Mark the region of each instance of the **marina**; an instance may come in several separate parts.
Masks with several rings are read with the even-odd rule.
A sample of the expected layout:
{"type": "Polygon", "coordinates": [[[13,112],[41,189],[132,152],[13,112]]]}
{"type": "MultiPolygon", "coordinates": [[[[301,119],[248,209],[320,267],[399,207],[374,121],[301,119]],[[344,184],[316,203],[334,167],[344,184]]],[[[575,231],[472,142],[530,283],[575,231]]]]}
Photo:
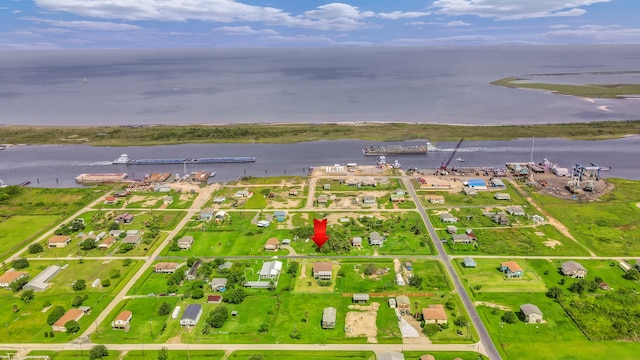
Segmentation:
{"type": "Polygon", "coordinates": [[[119,164],[126,165],[147,165],[170,164],[198,164],[221,163],[247,163],[256,161],[256,157],[221,157],[199,158],[177,158],[155,159],[133,159],[129,158],[128,154],[124,153],[112,162],[117,165],[119,164]]]}

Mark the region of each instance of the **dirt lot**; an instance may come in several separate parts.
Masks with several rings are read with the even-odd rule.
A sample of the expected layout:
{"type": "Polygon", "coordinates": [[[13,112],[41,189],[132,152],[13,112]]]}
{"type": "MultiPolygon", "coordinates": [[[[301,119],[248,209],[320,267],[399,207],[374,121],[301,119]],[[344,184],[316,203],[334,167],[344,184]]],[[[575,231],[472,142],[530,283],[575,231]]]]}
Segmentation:
{"type": "Polygon", "coordinates": [[[377,331],[376,320],[377,314],[380,304],[374,301],[370,306],[350,305],[349,308],[358,311],[351,311],[346,314],[345,322],[346,324],[346,335],[350,337],[367,336],[367,343],[377,343],[377,331]]]}

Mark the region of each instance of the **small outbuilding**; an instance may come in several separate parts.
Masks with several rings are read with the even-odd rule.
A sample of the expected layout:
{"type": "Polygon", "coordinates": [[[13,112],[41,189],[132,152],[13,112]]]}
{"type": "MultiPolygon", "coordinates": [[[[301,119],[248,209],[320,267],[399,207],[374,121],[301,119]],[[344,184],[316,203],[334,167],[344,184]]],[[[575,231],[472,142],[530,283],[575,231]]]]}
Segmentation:
{"type": "Polygon", "coordinates": [[[477,264],[473,258],[469,257],[464,257],[463,260],[463,264],[465,268],[474,268],[478,265],[477,264]]]}
{"type": "Polygon", "coordinates": [[[322,318],[322,328],[325,329],[334,329],[336,325],[337,309],[332,307],[326,307],[328,308],[324,308],[322,318]]]}
{"type": "Polygon", "coordinates": [[[355,293],[352,296],[352,302],[355,303],[365,303],[369,301],[369,294],[355,293]]]}

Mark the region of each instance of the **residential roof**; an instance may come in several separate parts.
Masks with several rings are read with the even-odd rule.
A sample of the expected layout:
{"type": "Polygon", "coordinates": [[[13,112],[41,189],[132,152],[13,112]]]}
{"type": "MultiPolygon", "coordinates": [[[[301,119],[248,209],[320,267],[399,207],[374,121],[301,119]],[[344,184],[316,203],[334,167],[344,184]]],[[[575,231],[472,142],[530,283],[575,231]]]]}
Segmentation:
{"type": "Polygon", "coordinates": [[[519,264],[513,261],[506,261],[508,262],[503,262],[501,263],[501,267],[506,267],[513,272],[518,271],[523,271],[519,264]]]}
{"type": "Polygon", "coordinates": [[[426,319],[433,320],[447,320],[447,317],[446,312],[443,305],[441,304],[432,304],[427,308],[423,308],[422,313],[423,311],[423,317],[426,321],[426,319]]]}
{"type": "Polygon", "coordinates": [[[392,351],[390,352],[379,353],[377,356],[377,360],[405,360],[404,354],[397,352],[392,351]]]}
{"type": "Polygon", "coordinates": [[[47,268],[37,275],[30,281],[24,286],[27,288],[35,288],[45,290],[48,286],[47,280],[48,281],[61,270],[61,267],[56,265],[51,265],[47,267],[47,268]]]}
{"type": "Polygon", "coordinates": [[[357,293],[352,295],[352,299],[355,301],[368,301],[369,299],[369,294],[365,294],[357,293]]]}
{"type": "Polygon", "coordinates": [[[186,308],[181,318],[181,320],[189,319],[194,320],[198,318],[198,316],[202,310],[202,306],[198,304],[189,304],[186,308]]]}
{"type": "Polygon", "coordinates": [[[115,321],[127,322],[132,316],[132,312],[128,310],[123,310],[115,319],[115,321]]]}
{"type": "Polygon", "coordinates": [[[441,219],[448,219],[455,218],[452,214],[448,213],[441,213],[440,216],[441,219]]]}
{"type": "Polygon", "coordinates": [[[140,242],[141,238],[141,236],[139,235],[128,235],[121,241],[124,243],[132,244],[136,244],[140,242]]]}
{"type": "Polygon", "coordinates": [[[332,272],[332,263],[330,262],[315,262],[313,265],[313,272],[316,273],[324,271],[332,272]]]}
{"type": "Polygon", "coordinates": [[[261,269],[259,274],[263,276],[275,276],[279,274],[282,268],[282,262],[278,261],[272,261],[268,262],[264,262],[261,269]]]}
{"type": "Polygon", "coordinates": [[[396,297],[396,301],[398,305],[410,305],[410,301],[408,296],[404,295],[400,295],[396,297]]]}
{"type": "Polygon", "coordinates": [[[224,287],[227,285],[228,279],[226,278],[213,278],[211,281],[211,286],[224,287]]]}
{"type": "Polygon", "coordinates": [[[232,267],[233,263],[229,261],[226,262],[218,266],[218,269],[221,270],[226,269],[230,269],[232,267]]]}
{"type": "Polygon", "coordinates": [[[1,276],[0,277],[0,283],[11,283],[21,277],[25,275],[28,275],[28,273],[23,271],[10,271],[1,276]]]}
{"type": "Polygon", "coordinates": [[[193,243],[194,239],[193,236],[185,236],[178,240],[178,243],[186,243],[190,244],[193,243]]]}
{"type": "Polygon", "coordinates": [[[77,320],[84,315],[83,311],[78,309],[72,308],[67,311],[64,315],[53,324],[53,326],[60,327],[64,326],[66,323],[72,320],[77,320]]]}
{"type": "Polygon", "coordinates": [[[463,260],[464,263],[475,263],[474,259],[470,257],[464,257],[463,260]]]}
{"type": "Polygon", "coordinates": [[[275,246],[279,245],[279,240],[277,238],[273,237],[271,238],[270,238],[266,241],[265,246],[270,245],[275,246]]]}
{"type": "Polygon", "coordinates": [[[323,321],[332,322],[336,322],[337,312],[336,308],[330,307],[326,307],[328,308],[324,308],[323,313],[322,319],[323,321]]]}
{"type": "Polygon", "coordinates": [[[71,240],[71,237],[66,235],[57,235],[52,237],[47,241],[50,243],[63,243],[71,240]]]}
{"type": "Polygon", "coordinates": [[[562,269],[565,271],[576,271],[578,270],[587,271],[581,264],[574,261],[568,261],[563,263],[562,264],[562,269]]]}
{"type": "Polygon", "coordinates": [[[210,302],[217,302],[221,301],[222,297],[221,295],[210,295],[207,297],[207,301],[210,302]]]}
{"type": "Polygon", "coordinates": [[[104,244],[105,245],[110,245],[116,242],[116,240],[115,238],[110,236],[111,237],[108,237],[104,238],[100,244],[100,245],[104,244]]]}
{"type": "Polygon", "coordinates": [[[169,269],[177,269],[179,264],[178,263],[166,262],[161,262],[155,265],[155,269],[160,269],[164,270],[169,269]]]}
{"type": "Polygon", "coordinates": [[[524,304],[520,306],[521,311],[526,315],[535,314],[543,315],[543,314],[537,306],[532,304],[524,304]]]}
{"type": "Polygon", "coordinates": [[[384,240],[384,237],[378,232],[375,231],[370,233],[369,238],[371,240],[380,240],[380,241],[384,240]]]}

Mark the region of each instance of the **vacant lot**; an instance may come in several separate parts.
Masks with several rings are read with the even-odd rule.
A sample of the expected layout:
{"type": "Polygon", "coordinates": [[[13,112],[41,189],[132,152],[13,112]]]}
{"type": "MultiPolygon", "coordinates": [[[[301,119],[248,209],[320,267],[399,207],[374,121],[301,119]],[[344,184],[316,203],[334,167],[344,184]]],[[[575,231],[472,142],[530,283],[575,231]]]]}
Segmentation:
{"type": "Polygon", "coordinates": [[[59,221],[59,217],[55,215],[48,216],[44,215],[34,216],[18,215],[6,218],[0,218],[0,260],[5,259],[37,238],[41,234],[54,225],[59,221]]]}

